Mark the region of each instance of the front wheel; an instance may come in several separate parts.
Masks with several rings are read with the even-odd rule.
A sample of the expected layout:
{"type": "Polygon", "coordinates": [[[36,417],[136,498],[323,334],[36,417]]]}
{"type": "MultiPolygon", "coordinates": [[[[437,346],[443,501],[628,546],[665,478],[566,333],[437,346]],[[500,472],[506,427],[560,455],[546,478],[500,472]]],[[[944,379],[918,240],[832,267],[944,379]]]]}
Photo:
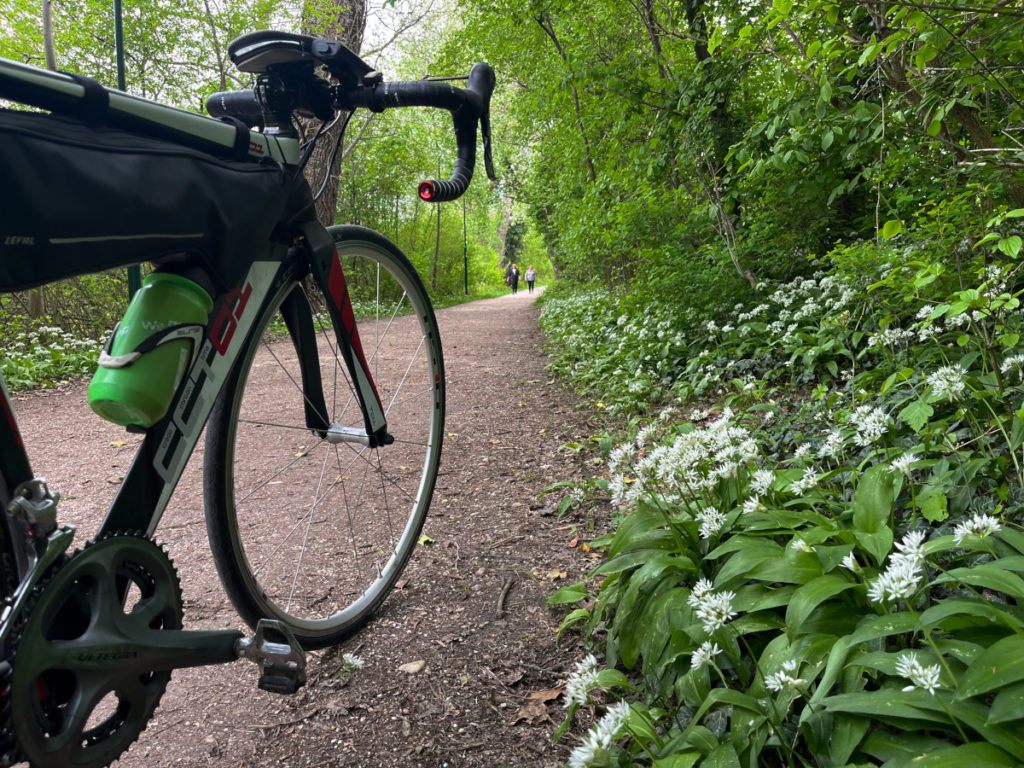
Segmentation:
{"type": "Polygon", "coordinates": [[[363,625],[387,596],[406,565],[419,538],[433,492],[440,459],[445,406],[442,352],[435,316],[425,290],[413,266],[395,245],[377,233],[358,227],[331,228],[357,318],[362,347],[383,406],[393,444],[373,448],[336,437],[365,427],[348,370],[341,358],[322,297],[310,281],[292,280],[283,286],[264,309],[237,367],[213,410],[208,427],[205,470],[207,526],[217,570],[235,608],[252,627],[263,617],[283,621],[307,650],[337,643],[363,625]],[[306,402],[297,354],[281,319],[280,307],[293,291],[306,291],[313,312],[329,433],[315,433],[306,427],[306,402]]]}

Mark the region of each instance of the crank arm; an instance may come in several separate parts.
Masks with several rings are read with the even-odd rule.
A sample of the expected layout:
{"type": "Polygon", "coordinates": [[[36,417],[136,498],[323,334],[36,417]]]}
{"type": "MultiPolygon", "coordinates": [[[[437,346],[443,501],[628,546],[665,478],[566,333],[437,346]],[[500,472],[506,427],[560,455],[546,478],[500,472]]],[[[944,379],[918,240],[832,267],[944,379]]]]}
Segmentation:
{"type": "Polygon", "coordinates": [[[151,630],[146,633],[150,641],[143,640],[138,644],[144,648],[141,655],[148,670],[161,671],[170,671],[175,669],[220,664],[234,661],[239,658],[235,648],[244,635],[240,632],[235,630],[151,630]]]}
{"type": "Polygon", "coordinates": [[[16,619],[34,589],[50,566],[58,560],[71,544],[75,530],[74,526],[68,525],[49,534],[44,550],[16,590],[11,601],[4,609],[0,618],[0,648],[7,642],[16,619]]]}

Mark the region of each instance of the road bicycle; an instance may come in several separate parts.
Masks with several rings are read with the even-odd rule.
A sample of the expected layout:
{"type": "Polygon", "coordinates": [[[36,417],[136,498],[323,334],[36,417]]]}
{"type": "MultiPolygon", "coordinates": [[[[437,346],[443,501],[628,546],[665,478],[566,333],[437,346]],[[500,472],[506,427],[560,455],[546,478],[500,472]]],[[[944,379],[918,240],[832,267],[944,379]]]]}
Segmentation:
{"type": "Polygon", "coordinates": [[[32,470],[6,389],[0,377],[0,581],[4,600],[0,628],[0,766],[24,760],[42,768],[103,766],[118,758],[146,727],[174,669],[250,658],[260,666],[259,687],[288,694],[305,682],[305,651],[338,643],[363,625],[391,591],[420,537],[438,472],[446,406],[442,346],[430,300],[411,262],[385,237],[361,226],[321,226],[302,168],[332,123],[359,108],[435,107],[451,111],[458,149],[452,178],[422,182],[419,197],[436,202],[460,197],[473,177],[479,124],[488,174],[491,178],[489,103],[495,80],[487,63],[474,65],[465,88],[434,80],[390,83],[340,43],[301,35],[260,31],[235,40],[228,50],[236,67],[255,76],[254,89],[216,94],[207,101],[208,118],[103,88],[91,80],[0,60],[0,98],[38,108],[0,111],[0,160],[5,166],[0,214],[0,291],[21,290],[66,277],[132,263],[151,262],[156,272],[188,278],[209,293],[213,305],[205,322],[171,324],[131,353],[138,359],[169,339],[190,342],[167,411],[152,424],[128,425],[145,436],[94,540],[70,554],[74,528],[57,522],[57,497],[32,470]],[[231,630],[185,631],[179,574],[153,533],[205,425],[204,506],[212,557],[226,592],[253,635],[231,630]],[[311,141],[299,139],[311,123],[320,126],[311,141]]]}

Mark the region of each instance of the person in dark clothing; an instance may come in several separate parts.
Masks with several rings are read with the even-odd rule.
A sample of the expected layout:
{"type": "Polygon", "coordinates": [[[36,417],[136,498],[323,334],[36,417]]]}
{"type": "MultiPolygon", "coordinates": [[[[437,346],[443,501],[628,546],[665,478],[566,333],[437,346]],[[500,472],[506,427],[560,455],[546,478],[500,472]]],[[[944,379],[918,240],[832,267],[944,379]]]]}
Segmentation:
{"type": "Polygon", "coordinates": [[[518,285],[520,274],[519,270],[516,264],[512,263],[509,269],[508,278],[508,283],[512,290],[512,294],[515,295],[518,291],[518,285]]]}

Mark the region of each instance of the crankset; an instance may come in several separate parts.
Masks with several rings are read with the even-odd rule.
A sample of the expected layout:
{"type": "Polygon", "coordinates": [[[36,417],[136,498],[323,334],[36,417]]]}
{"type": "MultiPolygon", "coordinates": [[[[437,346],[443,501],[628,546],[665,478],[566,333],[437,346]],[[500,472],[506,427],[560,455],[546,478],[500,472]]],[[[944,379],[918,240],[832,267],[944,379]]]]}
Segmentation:
{"type": "Polygon", "coordinates": [[[8,636],[9,655],[0,665],[0,767],[27,759],[34,768],[102,768],[118,758],[138,737],[155,711],[174,669],[250,659],[260,667],[259,687],[272,692],[293,693],[306,682],[304,653],[289,629],[277,621],[261,620],[253,639],[233,630],[182,631],[183,605],[177,570],[162,548],[141,534],[117,534],[92,542],[68,558],[55,563],[27,596],[8,636]]]}
{"type": "Polygon", "coordinates": [[[93,768],[107,765],[121,755],[143,730],[154,711],[175,668],[235,660],[238,632],[181,632],[183,613],[180,585],[173,563],[159,546],[141,535],[118,535],[92,542],[58,567],[38,585],[21,615],[11,640],[9,691],[14,739],[22,756],[38,768],[93,768]]]}

